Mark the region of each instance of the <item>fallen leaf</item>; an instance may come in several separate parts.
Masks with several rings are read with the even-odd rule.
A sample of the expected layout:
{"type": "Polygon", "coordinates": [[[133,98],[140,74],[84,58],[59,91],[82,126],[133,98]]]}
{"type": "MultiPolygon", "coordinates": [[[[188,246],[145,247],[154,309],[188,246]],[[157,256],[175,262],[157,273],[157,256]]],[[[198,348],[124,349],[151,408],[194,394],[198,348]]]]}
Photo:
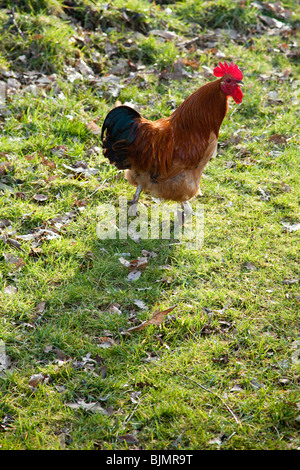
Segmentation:
{"type": "Polygon", "coordinates": [[[300,340],[297,340],[292,343],[291,348],[294,350],[291,356],[292,362],[293,364],[300,365],[300,340]]]}
{"type": "Polygon", "coordinates": [[[67,147],[63,145],[59,145],[50,149],[51,153],[58,156],[64,156],[67,151],[67,147]]]}
{"type": "Polygon", "coordinates": [[[131,270],[136,270],[137,268],[141,269],[145,269],[148,263],[148,261],[147,257],[138,257],[137,259],[130,261],[130,266],[131,270]]]}
{"type": "Polygon", "coordinates": [[[147,256],[154,258],[158,256],[157,253],[156,253],[152,251],[148,251],[143,249],[142,252],[142,253],[144,257],[149,257],[147,256]]]}
{"type": "Polygon", "coordinates": [[[265,201],[269,201],[270,199],[270,197],[262,188],[258,187],[258,189],[262,196],[261,196],[260,200],[265,201]]]}
{"type": "Polygon", "coordinates": [[[119,315],[123,314],[122,313],[122,312],[119,307],[121,307],[117,304],[113,304],[109,307],[108,311],[111,313],[115,313],[119,315]]]}
{"type": "Polygon", "coordinates": [[[93,76],[94,74],[93,70],[89,67],[83,59],[79,59],[75,61],[75,66],[80,72],[82,74],[85,76],[89,76],[89,75],[93,76]]]}
{"type": "Polygon", "coordinates": [[[5,242],[9,244],[15,248],[20,249],[18,250],[24,251],[21,246],[21,244],[17,241],[8,237],[4,240],[3,239],[4,243],[5,243],[5,242]]]}
{"type": "Polygon", "coordinates": [[[133,271],[131,271],[128,275],[127,279],[130,281],[134,281],[138,280],[141,275],[141,271],[135,270],[133,271]]]}
{"type": "Polygon", "coordinates": [[[45,382],[48,378],[48,376],[42,373],[38,373],[40,374],[35,374],[31,376],[28,383],[31,389],[36,389],[36,387],[40,384],[45,382]]]}
{"type": "Polygon", "coordinates": [[[34,200],[38,202],[45,202],[48,198],[49,197],[43,194],[35,194],[33,197],[34,200]]]}
{"type": "Polygon", "coordinates": [[[42,301],[38,303],[35,308],[35,312],[36,314],[40,314],[44,312],[46,303],[45,301],[42,301]]]}
{"type": "Polygon", "coordinates": [[[23,258],[19,258],[14,256],[14,255],[7,253],[3,253],[3,255],[5,259],[6,263],[14,265],[16,269],[22,268],[25,264],[23,258]]]}
{"type": "Polygon", "coordinates": [[[229,362],[229,358],[228,354],[225,354],[225,355],[218,357],[213,357],[212,360],[214,363],[223,364],[227,364],[229,362]]]}
{"type": "Polygon", "coordinates": [[[130,444],[137,444],[139,442],[137,438],[134,435],[130,434],[126,434],[122,436],[120,436],[119,435],[118,440],[123,441],[125,441],[130,444]]]}
{"type": "Polygon", "coordinates": [[[263,15],[258,15],[258,18],[265,24],[271,28],[282,29],[286,28],[286,26],[283,22],[271,17],[263,15]]]}
{"type": "Polygon", "coordinates": [[[296,231],[300,229],[300,223],[294,223],[282,222],[282,224],[284,228],[287,232],[292,232],[296,231]]]}
{"type": "Polygon", "coordinates": [[[56,358],[60,361],[65,362],[69,361],[71,359],[68,355],[58,348],[53,348],[53,352],[56,354],[56,358]]]}
{"type": "Polygon", "coordinates": [[[99,337],[99,347],[105,348],[109,348],[116,344],[115,343],[112,337],[106,336],[101,336],[103,337],[99,337]]]}
{"type": "Polygon", "coordinates": [[[130,332],[143,330],[145,328],[149,325],[157,325],[161,324],[165,315],[166,315],[173,310],[176,306],[176,305],[162,311],[156,310],[153,315],[151,319],[147,320],[136,326],[130,328],[125,331],[130,333],[130,332]]]}
{"type": "Polygon", "coordinates": [[[89,177],[97,174],[100,171],[96,168],[88,168],[86,164],[84,162],[80,162],[81,164],[82,165],[77,165],[71,166],[63,163],[63,165],[66,169],[70,170],[74,173],[78,175],[82,175],[86,177],[89,177]]]}
{"type": "Polygon", "coordinates": [[[6,347],[4,341],[0,341],[0,376],[9,368],[10,364],[10,360],[8,356],[6,354],[6,347]]]}
{"type": "Polygon", "coordinates": [[[273,134],[273,135],[269,137],[271,138],[269,139],[272,143],[273,142],[278,145],[286,145],[287,143],[287,137],[281,134],[273,134]]]}
{"type": "Polygon", "coordinates": [[[68,403],[67,406],[73,409],[78,410],[76,409],[81,409],[95,413],[101,413],[106,414],[106,412],[104,408],[97,402],[93,402],[87,403],[82,400],[80,400],[76,403],[68,403]]]}
{"type": "Polygon", "coordinates": [[[135,299],[134,302],[135,305],[144,310],[147,310],[148,308],[143,301],[139,300],[140,299],[135,299]]]}
{"type": "Polygon", "coordinates": [[[51,161],[46,158],[42,156],[41,159],[42,163],[44,166],[48,166],[50,169],[54,170],[56,167],[56,163],[52,161],[51,161]]]}
{"type": "Polygon", "coordinates": [[[250,382],[250,383],[254,388],[259,389],[264,387],[265,386],[257,381],[255,380],[257,379],[252,379],[250,382]]]}
{"type": "Polygon", "coordinates": [[[288,193],[291,192],[291,186],[286,184],[287,183],[282,182],[281,185],[283,190],[288,193]]]}
{"type": "Polygon", "coordinates": [[[130,262],[123,257],[120,257],[119,259],[120,263],[126,267],[130,267],[130,262]]]}
{"type": "Polygon", "coordinates": [[[7,285],[9,286],[5,286],[3,290],[4,294],[11,295],[13,295],[17,293],[17,289],[16,287],[12,285],[7,285]]]}
{"type": "Polygon", "coordinates": [[[242,386],[237,384],[233,386],[230,390],[232,392],[240,392],[244,390],[242,386]]]}
{"type": "Polygon", "coordinates": [[[169,66],[164,70],[160,73],[159,78],[165,80],[180,80],[191,77],[190,73],[185,70],[183,62],[181,60],[177,60],[171,67],[169,66]]]}
{"type": "Polygon", "coordinates": [[[268,98],[272,101],[278,101],[279,97],[279,95],[277,91],[271,91],[267,93],[268,98]]]}
{"type": "Polygon", "coordinates": [[[6,162],[0,162],[0,176],[6,175],[8,172],[9,171],[11,170],[11,166],[10,162],[4,161],[6,162]]]}
{"type": "Polygon", "coordinates": [[[300,279],[296,278],[294,279],[285,279],[283,282],[283,284],[288,285],[292,285],[297,283],[300,282],[300,279]]]}
{"type": "Polygon", "coordinates": [[[4,191],[7,191],[12,193],[14,192],[14,188],[4,183],[0,182],[0,189],[4,191]]]}
{"type": "Polygon", "coordinates": [[[12,424],[14,420],[14,417],[10,415],[5,415],[0,425],[0,429],[1,431],[5,431],[11,429],[12,424]]]}
{"type": "Polygon", "coordinates": [[[248,262],[247,262],[244,267],[249,271],[255,271],[257,269],[252,263],[248,262]]]}
{"type": "Polygon", "coordinates": [[[221,446],[224,441],[225,436],[224,434],[220,434],[220,435],[212,439],[207,442],[208,445],[214,445],[221,446]]]}
{"type": "Polygon", "coordinates": [[[101,128],[94,122],[92,121],[87,124],[87,129],[93,134],[97,135],[101,134],[101,128]]]}
{"type": "Polygon", "coordinates": [[[3,228],[9,227],[11,226],[11,222],[9,220],[5,219],[1,219],[0,222],[0,229],[5,229],[3,228]]]}

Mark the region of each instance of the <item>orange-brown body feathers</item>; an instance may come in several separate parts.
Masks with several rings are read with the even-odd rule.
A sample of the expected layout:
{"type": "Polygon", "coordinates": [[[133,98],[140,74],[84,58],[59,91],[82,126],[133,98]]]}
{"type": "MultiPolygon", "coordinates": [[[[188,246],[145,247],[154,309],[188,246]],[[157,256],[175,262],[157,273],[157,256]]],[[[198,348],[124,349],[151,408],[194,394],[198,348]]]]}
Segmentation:
{"type": "MultiPolygon", "coordinates": [[[[163,118],[156,121],[150,121],[144,118],[134,110],[126,106],[115,107],[107,116],[102,127],[103,153],[117,168],[126,170],[125,176],[130,183],[138,187],[133,203],[137,202],[140,192],[145,191],[159,198],[176,201],[184,203],[198,194],[201,175],[205,166],[216,151],[220,126],[226,114],[228,106],[227,99],[231,95],[237,102],[241,102],[242,93],[237,84],[241,81],[240,74],[237,79],[228,72],[233,71],[237,76],[236,66],[226,64],[226,73],[219,74],[222,78],[204,85],[191,95],[167,118],[163,118]],[[226,81],[231,80],[232,90],[226,81]]],[[[214,74],[221,67],[225,67],[220,63],[220,67],[215,69],[214,74]]]]}

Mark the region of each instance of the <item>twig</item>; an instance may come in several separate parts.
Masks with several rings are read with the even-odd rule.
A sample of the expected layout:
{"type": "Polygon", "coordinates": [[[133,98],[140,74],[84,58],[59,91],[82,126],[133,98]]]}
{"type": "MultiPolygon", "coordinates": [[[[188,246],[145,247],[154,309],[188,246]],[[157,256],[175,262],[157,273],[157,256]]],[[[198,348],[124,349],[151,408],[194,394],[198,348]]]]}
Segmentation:
{"type": "Polygon", "coordinates": [[[201,39],[199,38],[201,37],[196,36],[198,37],[195,37],[189,40],[187,40],[183,42],[177,43],[177,46],[180,47],[185,47],[191,45],[201,39]]]}
{"type": "Polygon", "coordinates": [[[107,180],[108,179],[105,179],[100,186],[89,195],[85,197],[87,198],[84,199],[87,199],[91,197],[97,192],[101,189],[107,180]]]}
{"type": "Polygon", "coordinates": [[[2,237],[0,237],[0,240],[2,240],[4,244],[8,243],[8,244],[17,249],[24,252],[26,251],[21,247],[20,243],[15,240],[10,238],[4,233],[2,237]]]}
{"type": "MultiPolygon", "coordinates": [[[[178,375],[189,381],[193,383],[207,392],[212,394],[218,398],[223,404],[235,420],[237,424],[241,425],[240,421],[231,409],[225,402],[220,395],[196,381],[187,376],[176,371],[172,371],[168,369],[164,368],[162,368],[168,372],[175,374],[173,375],[178,375]]],[[[156,365],[160,367],[162,367],[160,365],[154,362],[152,363],[156,365]]]]}
{"type": "Polygon", "coordinates": [[[127,424],[134,414],[140,404],[141,400],[139,399],[138,399],[136,404],[132,411],[126,416],[124,421],[122,425],[122,427],[120,431],[117,431],[116,435],[115,444],[116,446],[116,443],[119,438],[119,432],[125,430],[127,424]]]}
{"type": "Polygon", "coordinates": [[[137,409],[140,404],[140,400],[139,398],[136,404],[131,413],[130,413],[126,416],[124,421],[123,424],[122,428],[125,429],[126,426],[129,421],[137,409]]]}
{"type": "Polygon", "coordinates": [[[11,10],[11,14],[12,20],[14,25],[17,30],[17,31],[22,38],[23,39],[25,39],[24,35],[20,28],[19,27],[15,17],[15,7],[13,6],[11,10]]]}

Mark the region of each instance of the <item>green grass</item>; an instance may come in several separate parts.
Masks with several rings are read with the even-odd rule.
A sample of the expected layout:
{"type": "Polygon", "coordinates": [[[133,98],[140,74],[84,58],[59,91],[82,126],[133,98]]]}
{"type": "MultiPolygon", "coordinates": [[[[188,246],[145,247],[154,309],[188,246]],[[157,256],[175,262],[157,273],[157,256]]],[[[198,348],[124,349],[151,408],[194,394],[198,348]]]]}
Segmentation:
{"type": "MultiPolygon", "coordinates": [[[[6,352],[11,364],[0,372],[0,449],[171,449],[255,449],[275,450],[299,449],[299,390],[300,372],[297,354],[299,335],[299,230],[285,231],[283,223],[299,224],[299,55],[297,48],[300,10],[291,0],[260,10],[258,3],[186,0],[180,2],[116,1],[107,7],[107,2],[84,0],[78,2],[57,0],[27,1],[18,0],[0,8],[0,80],[8,84],[6,100],[0,111],[0,162],[9,162],[0,169],[0,315],[1,365],[6,352]],[[102,240],[97,237],[97,207],[102,203],[117,204],[120,196],[132,197],[133,190],[116,169],[101,156],[99,136],[91,133],[86,125],[93,120],[100,126],[113,104],[129,102],[151,120],[167,115],[191,93],[211,78],[202,66],[214,68],[220,59],[237,62],[244,72],[244,102],[239,106],[232,102],[220,132],[218,155],[207,165],[201,186],[205,217],[204,246],[195,252],[166,240],[102,240]],[[118,259],[130,252],[129,261],[143,256],[143,249],[156,253],[135,283],[127,280],[128,270],[118,259]],[[161,325],[126,334],[127,329],[150,318],[156,309],[162,310],[177,305],[161,325]],[[97,172],[79,176],[69,168],[82,161],[97,172]],[[39,229],[52,231],[57,238],[47,238],[47,231],[37,238],[23,239],[39,229]],[[267,24],[258,15],[284,23],[279,30],[267,24]],[[183,60],[186,75],[176,75],[176,60],[183,60]],[[42,374],[40,383],[32,389],[29,382],[34,374],[42,374]],[[95,402],[104,409],[94,413],[84,407],[95,402]],[[79,68],[82,60],[91,70],[91,76],[79,68]],[[126,433],[135,437],[134,443],[121,439],[126,433]],[[136,299],[144,301],[147,311],[137,307],[136,299]],[[34,199],[35,194],[47,196],[44,202],[34,199]],[[184,46],[179,44],[199,36],[198,40],[184,46]],[[166,41],[164,31],[174,34],[166,41]]],[[[148,207],[153,200],[143,193],[141,199],[148,207]]]]}

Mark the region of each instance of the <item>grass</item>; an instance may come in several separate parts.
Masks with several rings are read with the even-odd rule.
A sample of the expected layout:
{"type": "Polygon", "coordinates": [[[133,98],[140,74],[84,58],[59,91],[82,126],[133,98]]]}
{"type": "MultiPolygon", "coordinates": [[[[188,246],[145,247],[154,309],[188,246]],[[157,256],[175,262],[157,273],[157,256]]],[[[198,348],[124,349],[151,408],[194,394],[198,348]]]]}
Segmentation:
{"type": "MultiPolygon", "coordinates": [[[[180,2],[116,1],[107,8],[107,2],[46,0],[42,2],[17,0],[1,7],[0,79],[8,85],[6,99],[0,110],[1,163],[0,172],[0,290],[0,365],[8,356],[10,367],[3,366],[0,377],[0,441],[2,450],[45,449],[97,449],[194,450],[198,449],[263,450],[299,449],[299,299],[299,230],[284,228],[299,225],[299,55],[297,51],[299,10],[295,2],[264,3],[185,0],[180,2]],[[244,101],[239,107],[232,102],[220,131],[218,154],[207,166],[201,185],[205,216],[204,246],[195,252],[166,240],[100,240],[96,234],[98,206],[102,203],[117,203],[119,196],[131,197],[133,192],[120,173],[103,159],[98,135],[91,133],[87,124],[94,120],[100,127],[106,114],[117,103],[130,103],[151,120],[167,115],[187,96],[211,78],[202,66],[213,68],[220,59],[238,62],[244,73],[244,101]],[[143,256],[143,249],[154,253],[138,281],[128,282],[128,269],[118,260],[126,252],[130,261],[143,256]],[[127,335],[125,330],[150,318],[156,309],[162,310],[177,305],[164,322],[127,335]],[[75,172],[79,161],[91,170],[88,174],[75,172]],[[147,311],[137,306],[136,299],[145,302],[147,311]],[[173,64],[182,61],[185,74],[173,64]],[[32,386],[32,377],[39,374],[36,385],[32,386]],[[33,238],[37,230],[49,230],[33,238]],[[180,45],[198,36],[197,41],[180,45]]],[[[151,205],[151,197],[142,195],[142,202],[151,205]]]]}

